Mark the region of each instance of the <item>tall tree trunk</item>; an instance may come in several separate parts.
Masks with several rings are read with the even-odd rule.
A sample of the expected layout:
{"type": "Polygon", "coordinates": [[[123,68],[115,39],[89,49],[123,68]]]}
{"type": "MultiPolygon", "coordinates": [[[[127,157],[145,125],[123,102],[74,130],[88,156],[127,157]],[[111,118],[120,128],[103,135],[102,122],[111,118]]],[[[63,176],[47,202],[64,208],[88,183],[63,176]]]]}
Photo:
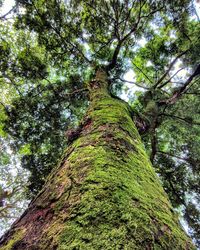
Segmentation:
{"type": "Polygon", "coordinates": [[[136,249],[195,249],[190,240],[181,228],[158,178],[154,171],[146,154],[137,130],[132,121],[129,107],[125,102],[112,98],[109,93],[106,72],[98,71],[95,78],[90,84],[91,103],[87,113],[77,132],[71,135],[71,144],[67,149],[62,161],[49,177],[43,189],[21,217],[4,236],[1,241],[0,250],[14,249],[18,250],[27,249],[69,250],[74,249],[92,250],[103,249],[125,249],[129,250],[136,249]]]}

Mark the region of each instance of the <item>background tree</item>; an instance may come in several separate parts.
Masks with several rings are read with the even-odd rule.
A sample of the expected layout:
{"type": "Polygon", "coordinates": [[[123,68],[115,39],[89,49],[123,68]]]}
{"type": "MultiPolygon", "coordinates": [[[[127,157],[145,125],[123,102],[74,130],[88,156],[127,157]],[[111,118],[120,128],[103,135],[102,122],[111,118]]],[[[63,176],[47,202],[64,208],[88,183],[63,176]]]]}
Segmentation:
{"type": "Polygon", "coordinates": [[[1,177],[0,192],[0,230],[2,233],[11,226],[9,225],[14,222],[21,214],[27,206],[28,203],[26,197],[25,199],[25,194],[26,190],[25,183],[27,180],[28,176],[20,166],[20,162],[15,155],[8,146],[6,141],[1,140],[1,144],[0,173],[1,177]]]}
{"type": "MultiPolygon", "coordinates": [[[[199,132],[198,90],[199,60],[198,56],[199,42],[199,27],[196,20],[190,19],[194,11],[192,4],[188,1],[174,3],[157,1],[115,1],[98,3],[94,1],[67,1],[66,3],[57,1],[17,1],[18,10],[15,24],[16,30],[9,30],[8,26],[1,26],[2,34],[1,47],[3,58],[1,65],[2,73],[2,86],[12,90],[13,96],[12,103],[8,106],[2,105],[6,117],[2,122],[6,131],[15,139],[13,146],[17,151],[26,148],[21,165],[31,171],[30,183],[29,187],[33,194],[37,193],[41,188],[47,175],[61,155],[67,143],[64,135],[69,127],[76,127],[88,105],[88,91],[85,83],[93,77],[96,68],[102,66],[109,72],[110,88],[112,95],[120,95],[124,89],[125,83],[124,74],[131,69],[134,73],[132,84],[139,86],[139,91],[130,96],[129,101],[133,108],[133,116],[153,163],[163,182],[165,188],[175,208],[183,205],[185,217],[192,228],[190,233],[197,237],[199,231],[197,203],[199,199],[198,152],[198,143],[196,136],[199,132]],[[180,74],[183,70],[187,72],[182,79],[180,74]],[[20,13],[20,5],[24,8],[24,12],[20,13]],[[139,41],[145,41],[145,45],[141,46],[139,41]],[[176,67],[179,61],[180,67],[176,67]]],[[[75,135],[75,131],[71,130],[67,133],[68,143],[75,135]]],[[[2,17],[4,25],[6,17],[2,17]]]]}

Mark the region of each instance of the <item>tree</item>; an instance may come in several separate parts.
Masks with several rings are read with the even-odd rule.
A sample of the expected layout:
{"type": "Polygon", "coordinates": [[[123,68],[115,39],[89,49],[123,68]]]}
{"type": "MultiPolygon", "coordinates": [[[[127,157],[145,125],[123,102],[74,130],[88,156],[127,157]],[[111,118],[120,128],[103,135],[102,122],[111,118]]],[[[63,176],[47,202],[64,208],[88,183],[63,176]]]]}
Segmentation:
{"type": "Polygon", "coordinates": [[[189,173],[188,166],[168,157],[177,157],[198,168],[198,158],[195,162],[194,147],[179,136],[180,141],[175,148],[169,146],[176,141],[172,136],[177,130],[170,131],[172,118],[188,124],[194,124],[194,131],[198,131],[198,119],[194,115],[194,103],[198,101],[196,97],[197,80],[200,72],[197,56],[199,29],[194,21],[189,19],[190,5],[189,0],[174,3],[158,1],[79,1],[41,1],[17,1],[17,7],[23,6],[24,10],[17,12],[15,45],[2,39],[2,53],[5,59],[1,63],[3,84],[9,82],[16,92],[16,96],[12,102],[13,107],[5,107],[7,130],[16,140],[15,147],[26,146],[28,152],[23,159],[24,165],[32,169],[32,191],[36,192],[43,184],[43,180],[52,168],[48,164],[57,160],[66,142],[62,139],[65,120],[74,125],[84,112],[84,117],[76,129],[67,131],[68,145],[61,162],[54,168],[42,189],[22,216],[2,239],[2,249],[113,249],[117,248],[128,249],[193,249],[192,244],[180,227],[177,219],[145,152],[133,120],[144,140],[147,150],[150,149],[150,160],[156,165],[173,204],[179,205],[185,203],[184,197],[189,190],[198,195],[197,184],[199,180],[193,167],[189,173]],[[135,84],[144,89],[132,103],[132,107],[114,95],[122,89],[123,76],[132,63],[135,74],[135,84]],[[190,69],[189,75],[183,83],[173,84],[177,72],[173,73],[173,67],[181,57],[184,66],[190,69]],[[181,103],[189,103],[192,110],[191,116],[183,117],[181,103]],[[137,41],[142,38],[147,40],[145,48],[137,48],[137,41]],[[176,181],[183,176],[191,182],[184,186],[176,181]],[[49,135],[48,131],[57,131],[59,136],[49,135]],[[157,30],[151,27],[159,20],[159,26],[157,30]],[[185,97],[191,89],[196,93],[185,97]],[[184,141],[184,147],[179,150],[180,144],[184,141]],[[183,156],[175,155],[185,151],[183,156]],[[176,33],[175,39],[170,33],[176,33]],[[168,146],[164,141],[168,138],[168,146]],[[22,107],[27,108],[25,113],[22,107]],[[36,180],[39,175],[40,181],[36,180]],[[37,164],[43,162],[47,164],[37,164]]]}

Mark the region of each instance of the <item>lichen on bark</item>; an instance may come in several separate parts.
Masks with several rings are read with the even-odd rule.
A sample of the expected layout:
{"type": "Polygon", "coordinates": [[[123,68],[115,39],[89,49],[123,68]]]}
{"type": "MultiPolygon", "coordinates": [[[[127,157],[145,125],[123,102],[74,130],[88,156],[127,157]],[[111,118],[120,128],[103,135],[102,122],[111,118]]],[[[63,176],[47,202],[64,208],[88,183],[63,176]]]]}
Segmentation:
{"type": "MultiPolygon", "coordinates": [[[[18,222],[14,224],[13,228],[16,233],[19,228],[24,228],[25,232],[19,242],[6,249],[33,249],[55,249],[64,250],[81,249],[85,250],[110,249],[195,249],[190,240],[182,229],[158,178],[150,163],[137,130],[131,118],[131,111],[127,103],[111,97],[108,90],[108,83],[106,73],[99,70],[95,79],[90,83],[91,103],[85,118],[82,123],[78,138],[73,141],[66,151],[62,161],[49,177],[42,191],[32,203],[27,211],[18,222]]],[[[5,245],[8,245],[12,237],[12,232],[8,232],[3,241],[0,249],[4,250],[5,245]]]]}

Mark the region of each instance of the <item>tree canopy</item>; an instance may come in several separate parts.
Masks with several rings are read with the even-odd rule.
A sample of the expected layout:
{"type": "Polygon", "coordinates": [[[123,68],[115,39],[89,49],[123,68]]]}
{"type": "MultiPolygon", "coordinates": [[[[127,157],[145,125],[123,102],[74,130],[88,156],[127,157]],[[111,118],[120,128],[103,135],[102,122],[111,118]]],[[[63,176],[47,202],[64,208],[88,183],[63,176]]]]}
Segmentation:
{"type": "MultiPolygon", "coordinates": [[[[189,226],[190,234],[194,237],[196,244],[200,244],[199,204],[200,200],[200,157],[199,141],[200,127],[200,91],[199,87],[200,63],[199,55],[200,41],[200,31],[199,18],[193,1],[183,0],[179,1],[127,0],[86,0],[65,0],[17,0],[12,10],[13,14],[11,17],[7,14],[0,16],[0,51],[1,55],[0,72],[1,99],[0,132],[2,144],[11,146],[12,150],[20,159],[22,167],[30,171],[28,197],[33,197],[41,188],[47,176],[59,160],[66,146],[70,143],[71,137],[75,136],[75,130],[86,110],[89,102],[88,97],[87,82],[92,79],[97,68],[102,68],[109,73],[110,91],[115,98],[122,98],[126,92],[126,99],[133,109],[133,119],[141,135],[152,162],[174,207],[181,210],[189,226]],[[127,79],[126,74],[131,75],[131,79],[127,79]]],[[[8,163],[4,160],[8,153],[5,146],[4,152],[1,157],[1,168],[5,169],[8,163]]]]}

